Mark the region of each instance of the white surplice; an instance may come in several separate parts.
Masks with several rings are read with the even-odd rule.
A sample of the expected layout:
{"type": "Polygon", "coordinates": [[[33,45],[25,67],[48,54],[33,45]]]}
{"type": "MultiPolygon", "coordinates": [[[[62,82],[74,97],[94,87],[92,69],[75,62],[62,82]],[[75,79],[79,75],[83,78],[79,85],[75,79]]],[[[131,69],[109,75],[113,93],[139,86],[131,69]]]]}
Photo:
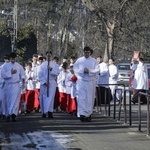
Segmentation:
{"type": "Polygon", "coordinates": [[[56,79],[59,74],[59,68],[57,64],[55,62],[51,61],[49,62],[49,66],[53,69],[50,71],[49,69],[49,87],[48,89],[46,85],[43,84],[46,83],[48,80],[48,61],[46,61],[42,63],[38,72],[38,78],[40,82],[41,85],[40,90],[39,98],[40,100],[40,104],[42,112],[42,113],[46,114],[48,112],[53,112],[54,99],[57,83],[56,84],[56,79]],[[50,96],[47,96],[47,91],[49,93],[48,95],[50,96]]]}
{"type": "Polygon", "coordinates": [[[1,75],[4,80],[5,80],[4,93],[6,100],[6,116],[14,114],[16,115],[18,114],[20,99],[21,90],[20,86],[20,82],[21,82],[24,77],[25,79],[25,72],[22,66],[18,63],[17,62],[13,63],[9,62],[10,63],[6,63],[3,67],[1,71],[1,75]],[[15,69],[18,71],[14,74],[11,74],[11,69],[15,69]]]}
{"type": "Polygon", "coordinates": [[[100,70],[97,80],[97,84],[102,84],[100,85],[106,87],[109,85],[101,85],[104,84],[109,84],[109,74],[108,65],[104,62],[103,62],[99,64],[100,70]]]}
{"type": "Polygon", "coordinates": [[[139,90],[143,89],[141,90],[148,90],[149,89],[148,82],[148,76],[146,64],[145,66],[143,63],[139,62],[139,64],[138,64],[134,74],[134,78],[132,87],[135,89],[139,90]]]}
{"type": "Polygon", "coordinates": [[[66,87],[65,82],[67,74],[69,74],[69,71],[68,70],[66,71],[63,70],[59,72],[61,73],[59,74],[57,80],[58,88],[59,92],[66,93],[66,87]]]}
{"type": "MultiPolygon", "coordinates": [[[[109,65],[109,84],[117,84],[118,74],[118,69],[117,68],[114,64],[110,64],[112,65],[109,65]]],[[[118,87],[118,85],[111,85],[109,86],[110,88],[113,99],[114,100],[115,89],[119,88],[118,87]]],[[[116,97],[119,101],[120,97],[119,99],[120,96],[118,91],[117,90],[116,97]]]]}
{"type": "Polygon", "coordinates": [[[79,58],[74,64],[74,70],[75,74],[77,77],[78,78],[76,86],[76,94],[78,106],[78,116],[83,115],[87,117],[88,117],[92,114],[93,110],[95,94],[96,81],[96,77],[99,72],[99,67],[98,63],[96,59],[90,56],[90,57],[87,58],[83,57],[79,58]],[[89,69],[89,73],[84,73],[84,68],[88,68],[89,69]]]}
{"type": "Polygon", "coordinates": [[[36,78],[35,74],[33,70],[28,71],[30,70],[26,70],[25,73],[25,77],[26,89],[29,90],[35,90],[36,86],[36,80],[37,76],[36,78]],[[32,79],[30,79],[31,76],[32,79]]]}
{"type": "Polygon", "coordinates": [[[71,78],[75,75],[70,72],[71,73],[67,74],[65,81],[66,89],[66,93],[71,95],[71,98],[75,98],[76,96],[76,82],[72,82],[71,79],[71,78]]]}

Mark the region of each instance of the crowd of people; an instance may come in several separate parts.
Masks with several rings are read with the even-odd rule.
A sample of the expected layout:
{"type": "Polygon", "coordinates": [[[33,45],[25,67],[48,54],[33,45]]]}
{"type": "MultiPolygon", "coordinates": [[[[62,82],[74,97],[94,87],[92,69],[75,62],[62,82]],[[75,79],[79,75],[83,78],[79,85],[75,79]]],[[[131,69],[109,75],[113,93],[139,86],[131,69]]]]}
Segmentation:
{"type": "Polygon", "coordinates": [[[70,114],[75,115],[80,118],[81,122],[90,122],[95,100],[96,85],[100,85],[101,96],[101,100],[104,99],[104,92],[106,89],[111,92],[112,101],[121,99],[119,93],[115,100],[114,98],[115,90],[118,86],[112,84],[117,84],[118,72],[114,59],[110,58],[108,64],[104,62],[102,56],[98,56],[97,58],[92,57],[93,50],[89,47],[85,47],[83,51],[84,55],[77,59],[73,56],[68,59],[67,57],[63,57],[62,64],[59,65],[59,57],[53,56],[51,51],[46,52],[45,57],[41,54],[34,54],[31,60],[30,58],[24,67],[22,66],[16,61],[17,54],[13,53],[5,56],[4,59],[5,63],[0,67],[0,113],[2,118],[7,120],[15,122],[16,118],[19,113],[29,113],[33,112],[37,113],[41,113],[43,118],[53,118],[54,111],[66,112],[70,114]]]}

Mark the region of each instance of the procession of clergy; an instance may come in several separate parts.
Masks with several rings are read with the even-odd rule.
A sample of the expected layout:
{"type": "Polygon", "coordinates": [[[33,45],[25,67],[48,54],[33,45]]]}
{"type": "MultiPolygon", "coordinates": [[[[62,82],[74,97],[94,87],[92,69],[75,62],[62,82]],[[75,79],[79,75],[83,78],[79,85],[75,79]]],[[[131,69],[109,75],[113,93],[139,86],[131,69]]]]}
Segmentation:
{"type": "MultiPolygon", "coordinates": [[[[82,122],[90,122],[93,111],[93,107],[95,102],[95,94],[96,84],[116,84],[117,82],[118,73],[117,68],[114,64],[114,60],[112,59],[109,60],[109,67],[103,60],[101,56],[98,56],[96,60],[92,55],[93,51],[90,47],[85,47],[83,51],[84,55],[76,60],[74,56],[71,56],[68,62],[67,58],[63,58],[61,65],[57,64],[59,63],[58,57],[53,57],[51,50],[47,52],[44,58],[42,54],[34,54],[31,60],[30,58],[24,67],[22,66],[16,61],[16,53],[11,53],[10,55],[6,55],[4,58],[5,63],[0,67],[0,109],[1,117],[7,121],[15,122],[18,114],[23,112],[27,113],[34,112],[40,112],[43,118],[53,118],[54,111],[58,111],[65,112],[76,115],[82,122]]],[[[113,96],[116,86],[110,86],[111,91],[113,96]]]]}

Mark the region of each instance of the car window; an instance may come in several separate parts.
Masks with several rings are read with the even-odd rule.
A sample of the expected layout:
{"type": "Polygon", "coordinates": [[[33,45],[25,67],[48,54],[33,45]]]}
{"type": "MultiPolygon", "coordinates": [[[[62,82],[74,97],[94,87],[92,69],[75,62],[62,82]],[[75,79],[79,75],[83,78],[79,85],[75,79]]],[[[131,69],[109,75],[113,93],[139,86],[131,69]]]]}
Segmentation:
{"type": "Polygon", "coordinates": [[[130,65],[118,65],[118,70],[130,70],[130,65]]]}

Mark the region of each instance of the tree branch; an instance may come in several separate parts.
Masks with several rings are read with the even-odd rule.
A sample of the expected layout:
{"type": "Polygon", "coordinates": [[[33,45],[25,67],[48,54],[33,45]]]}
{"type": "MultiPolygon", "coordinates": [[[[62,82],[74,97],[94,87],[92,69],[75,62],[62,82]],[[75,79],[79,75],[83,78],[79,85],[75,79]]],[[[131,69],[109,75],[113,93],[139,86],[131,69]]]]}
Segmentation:
{"type": "Polygon", "coordinates": [[[96,10],[96,9],[95,5],[90,1],[92,0],[81,0],[82,2],[86,7],[90,9],[90,11],[92,11],[96,10]]]}

